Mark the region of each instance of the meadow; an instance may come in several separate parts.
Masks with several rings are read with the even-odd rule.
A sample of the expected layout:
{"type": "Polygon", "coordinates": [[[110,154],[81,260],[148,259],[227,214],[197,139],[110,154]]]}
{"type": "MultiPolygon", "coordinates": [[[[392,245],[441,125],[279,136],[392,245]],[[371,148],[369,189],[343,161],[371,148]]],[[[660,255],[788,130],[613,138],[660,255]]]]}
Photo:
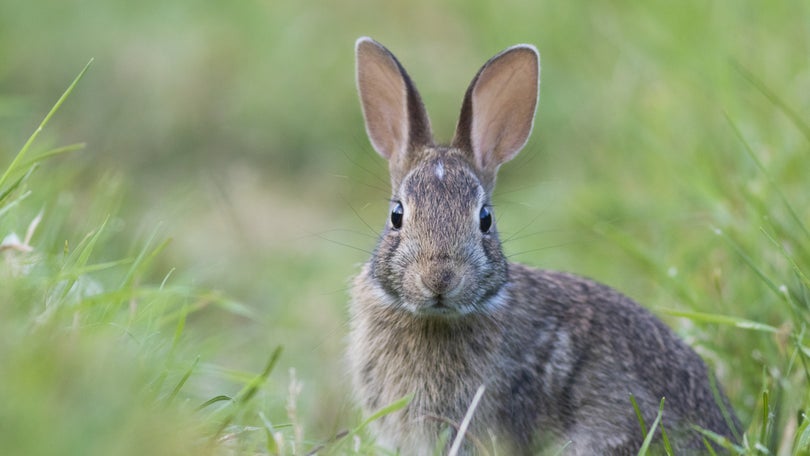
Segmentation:
{"type": "Polygon", "coordinates": [[[0,12],[0,454],[348,454],[378,454],[350,392],[344,358],[349,280],[369,254],[388,213],[387,165],[368,145],[354,86],[353,41],[364,34],[381,41],[401,59],[424,97],[438,140],[450,140],[465,87],[481,63],[501,49],[521,41],[536,44],[542,56],[541,95],[533,135],[522,154],[501,169],[494,210],[506,253],[513,261],[586,275],[623,291],[670,324],[712,366],[746,429],[735,454],[810,454],[810,428],[804,414],[810,404],[810,190],[810,1],[577,2],[512,0],[345,2],[274,0],[231,2],[22,1],[4,0],[0,12]]]}

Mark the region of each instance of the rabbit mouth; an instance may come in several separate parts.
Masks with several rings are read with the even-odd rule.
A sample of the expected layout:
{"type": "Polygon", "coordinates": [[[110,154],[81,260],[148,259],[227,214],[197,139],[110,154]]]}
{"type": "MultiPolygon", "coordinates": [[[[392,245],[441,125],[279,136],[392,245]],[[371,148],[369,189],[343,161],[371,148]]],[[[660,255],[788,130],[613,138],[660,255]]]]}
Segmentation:
{"type": "Polygon", "coordinates": [[[438,295],[427,303],[426,305],[422,306],[422,310],[428,313],[438,314],[442,314],[455,313],[454,306],[448,305],[447,298],[441,295],[438,295]]]}
{"type": "Polygon", "coordinates": [[[447,299],[441,296],[438,296],[416,306],[413,312],[417,315],[429,317],[448,317],[459,316],[463,314],[457,307],[448,304],[447,299]]]}
{"type": "Polygon", "coordinates": [[[429,317],[452,318],[461,317],[470,313],[471,309],[452,298],[445,295],[435,295],[412,304],[411,311],[415,316],[429,317]]]}

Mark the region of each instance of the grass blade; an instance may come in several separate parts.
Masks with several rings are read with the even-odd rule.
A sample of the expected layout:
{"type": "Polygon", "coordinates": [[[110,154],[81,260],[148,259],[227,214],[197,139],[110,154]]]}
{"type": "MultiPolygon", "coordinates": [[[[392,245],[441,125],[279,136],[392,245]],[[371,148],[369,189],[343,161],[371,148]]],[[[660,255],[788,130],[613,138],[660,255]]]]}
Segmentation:
{"type": "Polygon", "coordinates": [[[770,418],[770,401],[769,392],[767,389],[762,392],[762,426],[760,430],[759,441],[761,443],[767,442],[767,437],[769,433],[771,419],[770,418]]]}
{"type": "Polygon", "coordinates": [[[233,401],[233,398],[229,396],[225,395],[218,395],[206,401],[199,406],[197,408],[198,411],[218,402],[227,401],[233,401]]]}
{"type": "Polygon", "coordinates": [[[31,167],[41,162],[53,157],[67,153],[78,151],[83,149],[86,147],[86,143],[76,143],[51,149],[34,156],[34,157],[19,165],[20,168],[31,167]]]}
{"type": "Polygon", "coordinates": [[[774,333],[778,333],[778,328],[765,324],[733,316],[706,313],[700,312],[669,309],[659,309],[660,312],[673,316],[687,318],[695,322],[702,323],[712,323],[733,326],[742,329],[774,333]]]}
{"type": "Polygon", "coordinates": [[[187,370],[181,379],[174,388],[167,399],[167,403],[171,404],[187,381],[198,364],[201,357],[197,356],[191,367],[187,370]]]}
{"type": "Polygon", "coordinates": [[[246,403],[255,395],[261,385],[265,383],[280,357],[283,350],[283,346],[278,346],[271,355],[263,371],[250,382],[237,396],[237,401],[240,403],[246,403]]]}
{"type": "MultiPolygon", "coordinates": [[[[0,194],[0,205],[18,188],[32,175],[37,165],[30,167],[27,172],[0,194]]],[[[17,200],[13,201],[5,207],[0,207],[0,213],[7,211],[10,206],[15,204],[20,198],[17,200]]],[[[31,192],[25,192],[26,196],[31,192]]]]}
{"type": "MultiPolygon", "coordinates": [[[[760,171],[765,177],[769,185],[776,193],[782,204],[788,211],[795,224],[800,228],[806,237],[810,237],[810,231],[804,223],[801,218],[790,203],[780,188],[759,159],[750,144],[745,138],[737,125],[726,112],[725,117],[732,130],[744,147],[744,149],[760,171]]],[[[810,141],[810,136],[807,137],[810,141]]]]}
{"type": "Polygon", "coordinates": [[[639,450],[638,454],[639,456],[646,455],[648,452],[653,439],[657,428],[661,422],[663,414],[665,398],[662,397],[660,402],[659,409],[658,413],[647,434],[639,450]]]}
{"type": "Polygon", "coordinates": [[[810,125],[804,122],[803,117],[790,107],[786,102],[767,87],[768,86],[737,61],[732,61],[733,65],[741,75],[773,104],[783,112],[794,124],[802,133],[809,142],[810,140],[810,125]]]}
{"type": "Polygon", "coordinates": [[[485,386],[481,385],[476,392],[458,430],[458,432],[448,453],[448,456],[456,456],[460,450],[465,435],[474,413],[485,391],[485,386]]]}
{"type": "MultiPolygon", "coordinates": [[[[666,283],[667,285],[679,299],[695,307],[698,302],[693,293],[682,281],[673,280],[665,268],[661,267],[662,262],[651,254],[652,250],[640,243],[637,239],[618,229],[611,224],[598,224],[590,226],[590,230],[603,237],[607,238],[625,251],[633,259],[657,276],[658,280],[662,283],[666,283]]],[[[588,224],[581,222],[583,225],[588,226],[588,224]]]]}
{"type": "Polygon", "coordinates": [[[383,417],[398,411],[407,407],[413,398],[413,395],[411,394],[397,400],[380,409],[367,418],[359,425],[352,429],[342,437],[338,444],[334,446],[330,449],[330,454],[332,454],[336,451],[347,441],[351,440],[356,435],[360,433],[372,423],[377,420],[383,417]]]}
{"type": "Polygon", "coordinates": [[[725,239],[735,251],[744,261],[760,278],[772,291],[781,297],[781,293],[778,286],[760,269],[750,256],[748,256],[740,245],[729,236],[719,229],[715,229],[715,233],[725,239]]]}
{"type": "Polygon", "coordinates": [[[713,442],[730,453],[737,454],[746,454],[746,450],[743,448],[733,443],[725,437],[716,433],[702,428],[698,426],[692,426],[692,429],[703,435],[703,442],[709,454],[717,454],[714,448],[709,442],[713,442]]]}
{"type": "Polygon", "coordinates": [[[647,435],[647,429],[646,424],[639,407],[635,398],[631,392],[630,396],[630,400],[633,407],[642,431],[642,435],[647,435]]]}
{"type": "Polygon", "coordinates": [[[160,243],[157,247],[150,251],[149,248],[157,235],[159,227],[154,230],[134,261],[132,265],[122,281],[120,288],[125,288],[131,286],[138,272],[140,271],[166,247],[171,241],[171,239],[167,239],[160,243]]]}
{"type": "MultiPolygon", "coordinates": [[[[232,404],[238,407],[242,406],[251,400],[258,391],[261,385],[265,383],[280,357],[283,347],[279,345],[271,355],[269,360],[263,371],[252,379],[232,400],[232,404]]],[[[223,421],[220,425],[217,431],[213,434],[212,439],[216,439],[230,424],[236,416],[238,410],[233,410],[223,421]]],[[[203,405],[209,405],[208,403],[203,405]]]]}
{"type": "Polygon", "coordinates": [[[726,424],[731,431],[735,441],[739,442],[743,440],[739,430],[738,430],[735,422],[725,400],[724,400],[717,382],[717,378],[711,370],[709,376],[710,386],[713,398],[716,404],[719,408],[726,424]]]}
{"type": "Polygon", "coordinates": [[[72,92],[78,83],[83,77],[95,59],[90,59],[73,81],[63,93],[44,118],[36,129],[30,136],[26,142],[0,177],[0,188],[2,188],[11,173],[15,171],[20,163],[26,155],[34,141],[60,107],[72,92]]]}
{"type": "Polygon", "coordinates": [[[810,419],[803,412],[801,423],[796,433],[796,438],[793,447],[793,453],[791,454],[806,456],[810,453],[810,419]]]}
{"type": "Polygon", "coordinates": [[[810,287],[810,280],[801,268],[793,256],[787,250],[783,244],[779,242],[767,231],[763,228],[759,229],[779,251],[784,259],[788,261],[796,275],[806,287],[810,287]]]}

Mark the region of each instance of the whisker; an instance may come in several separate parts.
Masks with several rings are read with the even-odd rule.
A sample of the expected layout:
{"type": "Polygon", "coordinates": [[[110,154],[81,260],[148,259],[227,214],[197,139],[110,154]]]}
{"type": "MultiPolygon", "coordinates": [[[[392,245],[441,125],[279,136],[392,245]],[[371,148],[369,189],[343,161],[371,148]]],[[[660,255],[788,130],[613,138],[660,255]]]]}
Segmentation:
{"type": "Polygon", "coordinates": [[[508,242],[513,239],[522,232],[530,226],[534,224],[543,214],[542,213],[538,213],[531,221],[520,228],[512,235],[505,239],[504,242],[508,242]]]}
{"type": "Polygon", "coordinates": [[[353,234],[367,238],[379,239],[379,235],[375,232],[370,234],[363,231],[358,231],[353,229],[341,228],[336,228],[332,229],[326,230],[316,233],[311,232],[308,234],[318,234],[341,233],[346,233],[353,234]]]}
{"type": "Polygon", "coordinates": [[[342,150],[344,156],[351,164],[373,177],[381,183],[386,186],[390,183],[387,180],[380,177],[381,173],[374,172],[361,165],[360,162],[354,159],[344,150],[342,150]]]}
{"type": "Polygon", "coordinates": [[[493,195],[495,199],[498,199],[504,195],[508,195],[525,191],[530,190],[534,190],[548,184],[548,183],[552,181],[544,180],[530,185],[527,185],[511,187],[508,186],[504,189],[498,189],[497,187],[493,195]]]}
{"type": "Polygon", "coordinates": [[[343,242],[332,239],[325,236],[321,233],[310,232],[309,235],[314,236],[322,240],[358,251],[371,255],[373,254],[373,251],[369,250],[359,247],[343,242]]]}
{"type": "Polygon", "coordinates": [[[511,236],[501,241],[503,246],[504,245],[525,239],[531,238],[536,236],[556,234],[576,234],[578,233],[569,229],[546,229],[532,232],[521,236],[517,236],[518,232],[511,236]]]}
{"type": "Polygon", "coordinates": [[[343,199],[345,203],[349,206],[352,211],[361,221],[368,229],[372,233],[376,236],[379,230],[374,229],[361,215],[359,212],[349,200],[342,195],[341,194],[341,199],[343,199]]]}
{"type": "Polygon", "coordinates": [[[577,244],[581,241],[567,241],[569,242],[564,242],[545,246],[533,249],[512,253],[506,256],[506,258],[511,259],[518,256],[553,249],[564,247],[570,245],[577,244]]]}

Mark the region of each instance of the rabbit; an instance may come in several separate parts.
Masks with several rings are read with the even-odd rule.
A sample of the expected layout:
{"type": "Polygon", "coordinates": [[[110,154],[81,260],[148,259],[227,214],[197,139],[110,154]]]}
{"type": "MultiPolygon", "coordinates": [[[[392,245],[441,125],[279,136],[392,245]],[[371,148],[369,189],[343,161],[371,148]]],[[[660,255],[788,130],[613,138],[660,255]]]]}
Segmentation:
{"type": "Polygon", "coordinates": [[[676,454],[706,452],[703,435],[694,428],[704,428],[736,442],[740,424],[722,391],[712,385],[707,367],[698,355],[657,318],[629,298],[604,285],[568,273],[540,270],[507,261],[499,241],[491,200],[498,168],[523,149],[533,127],[539,88],[539,53],[533,45],[515,45],[494,56],[476,73],[464,97],[455,135],[449,146],[434,145],[429,118],[412,80],[392,53],[371,38],[356,40],[356,81],[367,133],[373,148],[389,162],[392,195],[388,220],[372,255],[352,284],[347,354],[354,390],[367,414],[411,394],[409,405],[374,422],[377,444],[404,455],[447,453],[480,385],[484,392],[472,415],[459,454],[478,454],[500,449],[500,454],[533,454],[540,450],[569,455],[636,454],[645,437],[629,396],[633,395],[648,426],[656,419],[661,399],[666,397],[662,423],[676,454]]]}

